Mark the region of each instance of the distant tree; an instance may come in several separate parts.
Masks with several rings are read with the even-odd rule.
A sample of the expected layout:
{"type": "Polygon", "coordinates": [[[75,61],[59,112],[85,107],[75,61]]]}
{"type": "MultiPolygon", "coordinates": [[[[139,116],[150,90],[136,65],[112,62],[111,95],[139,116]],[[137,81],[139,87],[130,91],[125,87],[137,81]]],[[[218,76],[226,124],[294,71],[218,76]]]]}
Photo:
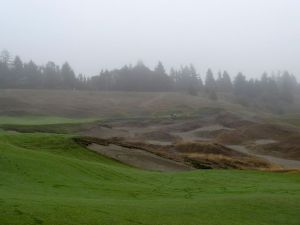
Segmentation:
{"type": "Polygon", "coordinates": [[[117,90],[126,91],[130,91],[133,87],[132,88],[133,75],[131,72],[132,68],[132,66],[127,66],[122,67],[119,71],[118,75],[116,79],[116,88],[117,90]]]}
{"type": "Polygon", "coordinates": [[[24,78],[25,80],[23,84],[25,88],[42,88],[44,77],[41,72],[41,69],[32,61],[28,62],[30,63],[25,63],[24,66],[24,78]]]}
{"type": "Polygon", "coordinates": [[[3,88],[9,88],[10,86],[9,77],[10,79],[10,68],[9,70],[10,55],[8,51],[7,50],[3,50],[0,55],[0,87],[3,88]]]}
{"type": "Polygon", "coordinates": [[[162,91],[166,91],[170,90],[172,85],[171,80],[166,73],[165,69],[162,63],[162,62],[159,61],[157,65],[154,70],[154,72],[152,78],[153,86],[154,90],[162,91]]]}
{"type": "Polygon", "coordinates": [[[178,72],[172,67],[170,70],[169,74],[172,84],[172,90],[179,90],[178,83],[179,79],[178,72]]]}
{"type": "Polygon", "coordinates": [[[201,79],[198,74],[194,66],[192,65],[194,64],[190,64],[190,71],[191,83],[194,89],[197,89],[195,90],[199,91],[203,88],[203,84],[201,79]]]}
{"type": "Polygon", "coordinates": [[[68,63],[66,63],[68,62],[64,63],[61,69],[61,75],[64,88],[71,89],[77,88],[76,87],[76,77],[74,72],[68,63]]]}
{"type": "Polygon", "coordinates": [[[80,90],[88,89],[88,83],[86,77],[82,74],[81,73],[77,76],[79,77],[76,79],[76,88],[80,90]]]}
{"type": "Polygon", "coordinates": [[[7,65],[9,64],[11,60],[11,56],[9,52],[6,50],[2,50],[1,54],[0,55],[0,61],[5,64],[7,65]]]}
{"type": "Polygon", "coordinates": [[[60,76],[60,71],[59,67],[53,63],[55,62],[49,61],[43,69],[44,77],[45,77],[44,86],[45,88],[54,89],[61,88],[63,87],[62,83],[61,74],[60,76]]]}
{"type": "Polygon", "coordinates": [[[285,71],[281,77],[279,78],[279,82],[281,95],[281,99],[286,102],[289,103],[293,103],[294,101],[294,95],[296,91],[297,86],[297,82],[295,77],[294,76],[289,74],[289,72],[285,71]]]}
{"type": "Polygon", "coordinates": [[[11,73],[11,75],[9,80],[10,86],[14,88],[19,87],[24,87],[25,81],[26,83],[26,79],[24,76],[24,66],[22,61],[19,56],[16,56],[12,64],[11,73]]]}
{"type": "Polygon", "coordinates": [[[271,110],[274,112],[281,113],[292,104],[295,102],[296,95],[300,95],[300,85],[293,74],[291,74],[287,71],[283,72],[274,73],[270,76],[265,72],[260,79],[251,79],[247,80],[243,73],[239,73],[232,82],[228,72],[219,72],[216,81],[211,69],[207,70],[204,85],[201,78],[192,64],[187,66],[182,66],[178,69],[171,68],[169,75],[166,73],[165,68],[162,62],[158,62],[157,66],[152,70],[145,66],[143,62],[139,61],[135,66],[129,65],[125,66],[120,69],[108,70],[102,70],[98,76],[86,77],[81,74],[77,77],[71,67],[68,63],[64,63],[61,68],[51,61],[44,66],[38,66],[33,61],[23,62],[18,55],[13,60],[9,52],[5,50],[0,53],[0,88],[37,88],[60,89],[72,89],[77,88],[81,90],[102,90],[109,91],[113,90],[128,91],[181,91],[186,92],[192,95],[197,95],[201,90],[205,90],[206,95],[210,100],[218,100],[218,94],[223,94],[228,98],[233,93],[237,101],[241,104],[251,107],[257,107],[271,110]]]}
{"type": "Polygon", "coordinates": [[[217,86],[218,91],[225,92],[231,92],[233,88],[233,87],[230,76],[229,75],[227,72],[227,71],[222,72],[224,73],[220,72],[218,74],[218,79],[216,80],[217,86]]]}
{"type": "Polygon", "coordinates": [[[213,73],[211,69],[208,69],[207,74],[206,72],[205,86],[206,92],[216,91],[217,86],[216,83],[215,79],[214,78],[213,73]]]}
{"type": "Polygon", "coordinates": [[[153,71],[151,71],[147,66],[146,67],[142,61],[138,61],[136,65],[132,68],[131,73],[131,79],[132,77],[131,86],[131,90],[138,91],[150,91],[154,88],[153,85],[152,79],[153,71]]]}
{"type": "Polygon", "coordinates": [[[216,80],[215,79],[216,83],[216,86],[218,91],[223,91],[221,90],[222,88],[222,84],[223,80],[221,71],[219,71],[218,74],[218,76],[216,80]]]}
{"type": "Polygon", "coordinates": [[[230,76],[227,71],[224,71],[222,77],[222,81],[221,90],[225,92],[231,92],[233,88],[233,86],[230,76]]]}
{"type": "Polygon", "coordinates": [[[247,96],[248,84],[246,78],[242,73],[238,73],[234,81],[234,93],[237,98],[238,102],[245,105],[248,104],[248,94],[247,96]]]}
{"type": "Polygon", "coordinates": [[[166,75],[166,72],[164,67],[161,61],[160,60],[154,70],[155,73],[162,75],[166,75]]]}

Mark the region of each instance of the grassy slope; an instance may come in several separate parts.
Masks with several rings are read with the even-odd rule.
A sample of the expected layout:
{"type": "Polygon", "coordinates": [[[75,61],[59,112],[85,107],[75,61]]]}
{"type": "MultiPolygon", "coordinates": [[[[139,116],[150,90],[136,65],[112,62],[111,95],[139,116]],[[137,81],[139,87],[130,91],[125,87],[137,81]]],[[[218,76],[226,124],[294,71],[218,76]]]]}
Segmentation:
{"type": "Polygon", "coordinates": [[[81,118],[83,119],[75,118],[54,117],[48,116],[17,116],[19,117],[13,116],[0,116],[0,125],[6,124],[13,125],[44,125],[63,124],[71,124],[84,123],[91,122],[95,121],[95,119],[81,118]]]}
{"type": "Polygon", "coordinates": [[[298,225],[300,220],[299,210],[300,204],[300,174],[286,174],[246,171],[214,170],[183,173],[158,173],[142,171],[123,165],[87,151],[74,143],[69,136],[42,134],[12,134],[1,132],[0,137],[0,224],[46,224],[53,225],[68,224],[72,225],[77,224],[168,224],[235,225],[254,225],[279,224],[286,225],[293,224],[298,225]]]}
{"type": "Polygon", "coordinates": [[[241,112],[249,114],[249,110],[240,105],[231,103],[221,98],[217,101],[211,101],[201,93],[199,96],[192,96],[185,93],[171,92],[103,92],[87,91],[37,90],[0,90],[0,115],[48,115],[61,117],[114,118],[119,118],[139,116],[169,116],[172,112],[182,116],[197,115],[204,108],[221,108],[236,112],[241,112]]]}

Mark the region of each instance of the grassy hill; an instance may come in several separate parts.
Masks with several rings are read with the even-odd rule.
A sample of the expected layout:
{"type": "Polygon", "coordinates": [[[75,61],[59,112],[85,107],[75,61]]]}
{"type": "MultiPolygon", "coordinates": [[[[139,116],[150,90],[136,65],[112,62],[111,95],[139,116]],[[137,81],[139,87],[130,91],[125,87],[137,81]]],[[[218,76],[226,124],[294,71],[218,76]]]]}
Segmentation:
{"type": "Polygon", "coordinates": [[[217,101],[213,101],[204,96],[192,96],[185,93],[171,92],[108,92],[86,91],[41,90],[0,90],[0,115],[11,116],[38,115],[43,115],[60,117],[93,118],[101,119],[101,118],[145,116],[160,116],[169,115],[173,113],[184,116],[196,115],[204,108],[217,108],[226,109],[238,112],[242,111],[245,112],[249,111],[240,105],[231,103],[221,98],[217,101]]]}
{"type": "MultiPolygon", "coordinates": [[[[260,121],[270,115],[260,111],[252,111],[242,106],[220,99],[215,102],[201,96],[192,96],[181,93],[140,93],[30,90],[0,90],[0,125],[3,129],[29,133],[20,133],[0,130],[0,225],[32,225],[37,224],[54,225],[69,225],[80,224],[97,225],[116,224],[171,225],[221,225],[299,225],[300,191],[300,174],[295,172],[284,173],[230,170],[200,170],[188,172],[166,173],[143,171],[117,162],[90,151],[75,143],[71,136],[80,129],[92,127],[103,121],[133,118],[142,121],[148,117],[164,121],[174,112],[180,118],[197,117],[205,117],[219,110],[225,110],[260,121]],[[66,134],[48,134],[52,132],[66,134]]],[[[287,123],[295,126],[300,117],[297,113],[283,116],[267,117],[273,122],[287,123]]]]}
{"type": "Polygon", "coordinates": [[[153,224],[192,225],[196,224],[207,225],[254,225],[298,225],[300,220],[299,210],[300,206],[300,173],[278,173],[251,171],[213,170],[206,170],[178,173],[167,173],[149,172],[132,168],[90,152],[73,142],[71,136],[65,135],[43,134],[25,134],[0,132],[0,225],[14,224],[23,225],[33,224],[62,225],[86,224],[90,225],[107,224],[153,224]]]}

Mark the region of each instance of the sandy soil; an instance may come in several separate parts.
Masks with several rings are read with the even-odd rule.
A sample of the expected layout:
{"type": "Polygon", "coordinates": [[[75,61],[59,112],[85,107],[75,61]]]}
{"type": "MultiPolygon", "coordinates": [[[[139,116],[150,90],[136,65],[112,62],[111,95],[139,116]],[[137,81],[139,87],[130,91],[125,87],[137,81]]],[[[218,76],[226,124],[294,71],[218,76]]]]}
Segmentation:
{"type": "Polygon", "coordinates": [[[244,146],[238,145],[230,145],[226,147],[228,147],[234,150],[247,154],[265,159],[272,163],[279,165],[285,169],[300,169],[300,161],[294,160],[290,160],[276,157],[268,155],[258,154],[252,151],[248,148],[244,146]]]}
{"type": "Polygon", "coordinates": [[[276,143],[278,142],[276,140],[268,139],[259,139],[261,140],[256,140],[254,143],[257,145],[264,145],[276,143]]]}
{"type": "Polygon", "coordinates": [[[170,172],[175,171],[187,171],[192,169],[185,165],[156,155],[149,152],[137,149],[127,148],[115,145],[104,146],[96,144],[92,144],[87,147],[91,150],[124,163],[138,168],[147,170],[156,171],[170,172]]]}
{"type": "MultiPolygon", "coordinates": [[[[116,124],[110,124],[111,127],[99,127],[84,133],[85,135],[100,138],[105,138],[120,137],[127,141],[135,141],[147,144],[151,144],[163,146],[174,145],[185,142],[192,143],[199,143],[203,142],[212,143],[218,143],[218,136],[224,134],[230,136],[228,146],[236,151],[250,155],[280,166],[285,169],[289,169],[300,168],[300,161],[294,160],[294,158],[287,158],[271,152],[266,153],[261,151],[255,150],[255,147],[264,148],[270,144],[277,145],[282,133],[290,134],[290,131],[280,127],[265,125],[251,125],[251,127],[246,129],[244,126],[240,128],[230,128],[218,123],[214,123],[214,121],[202,120],[197,120],[177,121],[178,120],[157,123],[149,121],[144,121],[140,124],[136,122],[131,124],[119,122],[116,124]],[[244,141],[235,143],[234,139],[239,140],[239,138],[244,141]],[[261,132],[260,128],[265,128],[261,132]],[[260,129],[257,132],[255,128],[260,129]]],[[[168,171],[168,168],[161,168],[157,162],[153,163],[153,157],[147,157],[145,158],[141,157],[141,150],[136,150],[140,154],[135,153],[133,154],[132,150],[122,148],[122,155],[115,156],[117,146],[109,147],[115,152],[108,151],[104,151],[104,147],[101,148],[103,154],[129,164],[140,168],[153,170],[157,167],[168,171]],[[132,156],[132,160],[127,158],[132,156]]],[[[171,172],[175,169],[171,167],[171,172]]],[[[119,146],[117,151],[120,151],[119,146]]]]}
{"type": "Polygon", "coordinates": [[[108,127],[98,126],[91,129],[85,130],[81,132],[77,133],[80,135],[95,137],[108,138],[116,137],[127,138],[132,138],[132,133],[125,129],[112,128],[108,127]]]}
{"type": "Polygon", "coordinates": [[[229,128],[223,126],[219,124],[215,124],[211,125],[205,126],[199,128],[188,131],[182,132],[177,132],[171,133],[178,136],[184,140],[185,141],[208,141],[213,139],[214,138],[210,138],[203,135],[204,136],[199,135],[199,133],[204,132],[210,132],[226,130],[231,130],[233,129],[229,128]]]}

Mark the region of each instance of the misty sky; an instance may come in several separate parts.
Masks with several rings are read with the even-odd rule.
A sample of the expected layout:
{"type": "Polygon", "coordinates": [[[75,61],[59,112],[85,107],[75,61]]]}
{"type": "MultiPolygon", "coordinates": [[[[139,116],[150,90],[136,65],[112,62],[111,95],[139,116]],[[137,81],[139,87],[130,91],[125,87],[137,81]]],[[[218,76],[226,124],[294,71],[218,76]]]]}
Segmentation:
{"type": "Polygon", "coordinates": [[[111,69],[141,60],[152,68],[160,59],[167,67],[193,63],[203,76],[204,71],[210,67],[216,72],[221,69],[226,69],[234,76],[239,70],[250,76],[260,76],[263,71],[274,71],[287,69],[292,72],[300,79],[300,0],[108,0],[0,0],[0,49],[7,49],[14,55],[20,55],[25,61],[32,59],[39,64],[45,64],[49,59],[59,64],[68,61],[77,73],[83,73],[87,75],[96,75],[103,68],[111,69]]]}

